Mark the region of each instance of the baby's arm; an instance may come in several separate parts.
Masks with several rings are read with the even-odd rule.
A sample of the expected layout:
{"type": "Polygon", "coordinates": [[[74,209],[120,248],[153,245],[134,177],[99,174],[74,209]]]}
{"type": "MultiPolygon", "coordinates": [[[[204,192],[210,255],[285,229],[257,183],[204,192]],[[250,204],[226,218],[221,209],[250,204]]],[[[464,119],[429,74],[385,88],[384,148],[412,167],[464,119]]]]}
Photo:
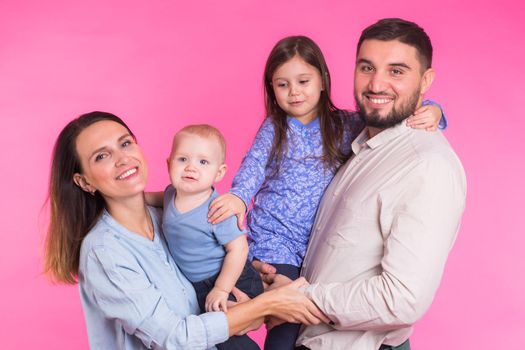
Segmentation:
{"type": "Polygon", "coordinates": [[[228,295],[232,290],[240,276],[244,268],[247,259],[248,251],[248,246],[246,236],[243,234],[224,245],[226,252],[221,270],[213,288],[206,297],[205,308],[207,312],[212,311],[227,311],[227,303],[228,295]]]}
{"type": "Polygon", "coordinates": [[[428,131],[434,131],[438,129],[438,127],[441,129],[445,129],[447,124],[444,113],[440,105],[434,102],[429,100],[425,100],[422,106],[411,115],[407,120],[407,126],[417,129],[424,129],[428,131]]]}

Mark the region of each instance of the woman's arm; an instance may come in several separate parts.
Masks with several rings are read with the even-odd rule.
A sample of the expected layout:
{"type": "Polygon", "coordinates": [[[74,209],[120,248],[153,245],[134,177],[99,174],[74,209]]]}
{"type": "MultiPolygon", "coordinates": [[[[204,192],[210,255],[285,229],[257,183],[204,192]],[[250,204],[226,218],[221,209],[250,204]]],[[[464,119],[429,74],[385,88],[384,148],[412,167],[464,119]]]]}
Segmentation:
{"type": "Polygon", "coordinates": [[[328,323],[329,319],[318,309],[316,305],[301,292],[297,290],[308,282],[302,277],[284,286],[266,292],[247,302],[231,307],[227,314],[230,336],[237,334],[250,326],[254,320],[271,315],[290,323],[301,323],[307,325],[318,324],[322,322],[328,323]]]}

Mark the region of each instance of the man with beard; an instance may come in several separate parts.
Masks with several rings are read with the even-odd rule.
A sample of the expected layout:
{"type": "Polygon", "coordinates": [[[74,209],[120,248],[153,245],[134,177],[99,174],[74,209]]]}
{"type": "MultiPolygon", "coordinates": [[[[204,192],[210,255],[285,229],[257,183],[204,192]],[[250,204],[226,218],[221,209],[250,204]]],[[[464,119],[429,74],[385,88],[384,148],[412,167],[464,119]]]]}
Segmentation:
{"type": "Polygon", "coordinates": [[[355,99],[367,126],[352,144],[353,156],[338,172],[325,193],[319,208],[301,273],[311,283],[303,290],[331,320],[332,324],[323,324],[303,328],[297,342],[307,349],[410,349],[408,338],[412,331],[412,326],[429,308],[439,284],[448,254],[454,242],[464,208],[466,191],[466,179],[461,163],[441,132],[428,132],[411,129],[403,121],[421,105],[423,94],[429,89],[435,74],[431,67],[432,47],[427,34],[415,23],[397,19],[384,19],[364,29],[358,44],[355,77],[355,99]]]}

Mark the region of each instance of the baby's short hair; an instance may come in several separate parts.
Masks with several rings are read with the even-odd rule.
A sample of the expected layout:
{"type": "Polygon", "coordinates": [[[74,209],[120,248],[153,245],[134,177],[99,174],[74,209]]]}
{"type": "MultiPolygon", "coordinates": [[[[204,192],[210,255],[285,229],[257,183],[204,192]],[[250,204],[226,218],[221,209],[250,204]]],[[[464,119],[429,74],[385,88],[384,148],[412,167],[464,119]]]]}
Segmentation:
{"type": "Polygon", "coordinates": [[[216,139],[219,144],[221,148],[222,161],[224,162],[225,157],[226,153],[226,144],[225,139],[221,132],[216,128],[210,125],[206,124],[196,124],[190,125],[184,127],[176,133],[173,139],[173,145],[175,145],[176,140],[179,135],[184,134],[190,134],[197,135],[204,138],[208,138],[212,137],[216,139]]]}

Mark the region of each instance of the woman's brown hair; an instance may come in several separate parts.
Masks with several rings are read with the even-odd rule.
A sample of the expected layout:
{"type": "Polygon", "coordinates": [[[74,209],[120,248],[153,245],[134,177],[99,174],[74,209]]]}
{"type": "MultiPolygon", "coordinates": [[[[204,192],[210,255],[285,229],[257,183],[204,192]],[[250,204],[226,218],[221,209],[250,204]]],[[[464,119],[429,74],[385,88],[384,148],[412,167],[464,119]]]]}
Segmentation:
{"type": "Polygon", "coordinates": [[[79,134],[90,125],[100,121],[113,121],[124,126],[134,138],[133,133],[121,119],[110,113],[96,111],[82,115],[68,123],[60,133],[55,144],[53,152],[48,200],[50,205],[50,222],[46,239],[44,272],[50,276],[54,281],[72,284],[77,283],[81,242],[100,216],[105,206],[104,200],[98,192],[93,195],[82,190],[73,180],[74,174],[82,172],[80,161],[76,149],[76,141],[79,134]]]}

